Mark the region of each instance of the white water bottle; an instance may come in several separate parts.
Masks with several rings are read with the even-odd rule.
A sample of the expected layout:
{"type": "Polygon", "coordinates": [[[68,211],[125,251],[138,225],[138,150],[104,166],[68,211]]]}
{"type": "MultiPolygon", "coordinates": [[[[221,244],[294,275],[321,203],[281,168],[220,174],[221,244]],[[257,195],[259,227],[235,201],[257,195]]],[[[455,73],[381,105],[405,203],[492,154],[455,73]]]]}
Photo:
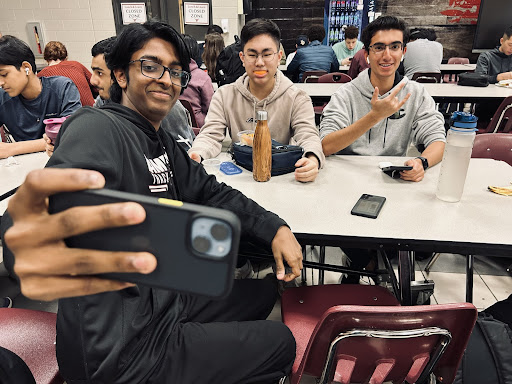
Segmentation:
{"type": "Polygon", "coordinates": [[[451,202],[457,202],[461,199],[472,151],[474,139],[476,134],[476,122],[477,118],[471,114],[463,112],[455,112],[452,117],[452,125],[448,132],[446,145],[444,151],[440,172],[436,194],[437,198],[444,201],[451,202]]]}

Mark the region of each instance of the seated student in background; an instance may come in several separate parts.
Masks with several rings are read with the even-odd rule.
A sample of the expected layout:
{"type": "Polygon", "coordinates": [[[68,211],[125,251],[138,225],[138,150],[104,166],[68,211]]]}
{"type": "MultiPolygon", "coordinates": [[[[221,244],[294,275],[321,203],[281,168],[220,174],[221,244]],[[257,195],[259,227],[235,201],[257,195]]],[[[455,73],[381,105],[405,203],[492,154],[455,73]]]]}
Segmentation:
{"type": "Polygon", "coordinates": [[[191,55],[190,70],[191,78],[187,87],[179,98],[189,101],[194,111],[195,119],[199,129],[204,125],[204,121],[210,105],[211,99],[214,93],[213,85],[210,77],[203,70],[199,69],[194,57],[192,50],[193,49],[198,47],[197,42],[194,38],[188,35],[184,35],[184,40],[191,55]]]}
{"type": "Polygon", "coordinates": [[[0,38],[0,88],[0,127],[4,124],[16,142],[10,143],[0,143],[0,158],[45,150],[45,142],[42,137],[45,130],[44,119],[69,116],[81,108],[80,95],[77,88],[69,78],[59,76],[38,78],[35,73],[35,57],[28,45],[14,36],[6,35],[0,38]]]}
{"type": "MultiPolygon", "coordinates": [[[[478,58],[475,73],[486,75],[490,83],[493,84],[503,80],[512,80],[512,26],[506,29],[500,39],[500,45],[493,50],[481,53],[478,58]]],[[[481,101],[475,105],[475,115],[479,117],[478,124],[478,128],[485,128],[488,124],[501,103],[502,100],[491,100],[489,101],[481,101]]]]}
{"type": "Polygon", "coordinates": [[[322,70],[329,72],[335,72],[339,71],[339,62],[332,48],[321,44],[325,36],[325,28],[321,25],[313,25],[308,28],[307,34],[309,45],[303,49],[297,51],[295,56],[288,66],[287,68],[287,72],[300,82],[305,71],[322,70]]]}
{"type": "MultiPolygon", "coordinates": [[[[202,57],[203,51],[204,53],[205,42],[202,42],[198,44],[199,51],[198,54],[198,60],[196,60],[196,62],[199,67],[199,68],[204,69],[205,67],[202,57]]],[[[205,35],[213,33],[217,33],[221,35],[224,33],[222,28],[217,25],[213,24],[209,26],[205,35]]]]}
{"type": "Polygon", "coordinates": [[[256,112],[260,110],[268,111],[268,123],[272,139],[284,144],[296,143],[304,148],[305,156],[296,163],[295,179],[305,182],[314,180],[324,159],[318,134],[315,124],[313,107],[310,97],[303,91],[298,89],[278,68],[280,57],[279,48],[280,30],[273,21],[266,19],[253,19],[242,28],[241,39],[242,51],[240,57],[247,72],[235,82],[221,87],[215,92],[202,130],[195,140],[189,152],[190,157],[199,162],[205,159],[216,157],[220,152],[227,129],[231,138],[236,139],[238,132],[245,130],[254,130],[256,123],[256,112]]]}
{"type": "Polygon", "coordinates": [[[362,37],[370,67],[349,83],[342,84],[332,96],[330,101],[324,109],[320,127],[320,134],[325,155],[330,155],[336,153],[375,156],[405,156],[411,142],[417,147],[424,149],[420,157],[405,161],[405,165],[413,166],[412,170],[401,172],[402,179],[412,181],[422,180],[428,167],[432,166],[441,161],[445,144],[444,120],[442,114],[436,110],[434,101],[424,88],[422,84],[410,81],[396,72],[404,52],[404,42],[408,38],[404,22],[393,16],[382,16],[370,23],[363,32],[362,37]]]}
{"type": "Polygon", "coordinates": [[[210,77],[212,82],[216,82],[216,70],[217,60],[220,54],[223,50],[225,46],[223,38],[219,33],[215,33],[205,35],[205,41],[204,50],[202,56],[203,63],[205,64],[207,72],[210,77]]]}
{"type": "Polygon", "coordinates": [[[94,44],[91,50],[92,59],[91,63],[92,75],[90,81],[91,83],[98,93],[98,95],[93,106],[95,107],[99,107],[105,104],[105,101],[110,99],[110,86],[112,85],[113,81],[111,77],[111,72],[106,63],[105,56],[110,50],[117,37],[113,36],[102,40],[94,44]]]}
{"type": "Polygon", "coordinates": [[[44,58],[49,65],[37,73],[37,77],[64,76],[70,78],[77,87],[80,94],[80,99],[82,106],[92,106],[97,93],[95,89],[90,82],[91,74],[88,69],[78,62],[67,60],[68,54],[66,47],[61,42],[55,41],[51,41],[46,44],[44,51],[44,58]]]}
{"type": "Polygon", "coordinates": [[[435,31],[422,28],[413,28],[410,32],[409,41],[406,46],[403,62],[405,76],[411,80],[415,72],[435,72],[440,73],[440,68],[443,57],[443,47],[440,43],[436,41],[436,36],[435,31]]]}
{"type": "Polygon", "coordinates": [[[296,50],[288,55],[286,59],[286,65],[288,66],[295,56],[296,53],[298,49],[306,47],[309,43],[308,39],[306,35],[300,35],[297,37],[296,44],[296,50]]]}
{"type": "Polygon", "coordinates": [[[352,59],[357,52],[363,48],[362,42],[358,40],[359,30],[356,26],[349,26],[344,30],[345,36],[344,40],[333,45],[332,48],[335,53],[340,65],[349,65],[352,59]]]}
{"type": "MultiPolygon", "coordinates": [[[[50,193],[101,187],[229,209],[239,216],[244,237],[261,240],[272,248],[277,265],[277,278],[289,281],[300,274],[302,258],[300,246],[284,221],[235,190],[207,175],[202,166],[193,161],[160,126],[188,80],[187,71],[190,58],[180,34],[167,24],[151,21],[144,24],[133,23],[123,28],[106,60],[115,77],[110,94],[112,102],[99,109],[85,108],[65,122],[47,169],[32,172],[10,203],[9,211],[15,224],[5,233],[5,244],[15,256],[14,268],[26,296],[40,300],[59,299],[56,352],[60,372],[68,384],[88,382],[103,383],[211,383],[276,382],[290,371],[295,355],[295,342],[289,329],[280,322],[264,321],[273,308],[277,294],[275,279],[236,280],[231,293],[225,299],[215,300],[139,285],[97,278],[93,274],[101,272],[136,272],[149,273],[155,269],[157,260],[149,253],[106,252],[86,250],[82,253],[66,247],[63,240],[70,235],[116,226],[132,225],[145,220],[144,208],[132,203],[74,208],[54,215],[48,215],[45,200],[50,193]],[[284,259],[294,270],[288,275],[284,274],[284,259]],[[32,234],[27,240],[26,229],[32,234]]],[[[13,257],[4,247],[4,256],[13,257]]]]}
{"type": "Polygon", "coordinates": [[[359,50],[354,56],[350,63],[350,65],[349,69],[347,73],[352,79],[355,79],[359,74],[359,73],[368,68],[370,68],[370,65],[366,56],[365,50],[363,46],[363,49],[359,50]]]}

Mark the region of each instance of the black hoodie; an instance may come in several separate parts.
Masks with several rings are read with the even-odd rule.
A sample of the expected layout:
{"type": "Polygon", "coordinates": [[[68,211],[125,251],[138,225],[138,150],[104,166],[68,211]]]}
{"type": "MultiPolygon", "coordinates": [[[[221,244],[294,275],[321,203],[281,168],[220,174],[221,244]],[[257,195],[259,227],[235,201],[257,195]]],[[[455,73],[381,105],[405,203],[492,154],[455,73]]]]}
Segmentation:
{"type": "MultiPolygon", "coordinates": [[[[62,128],[56,143],[55,151],[47,167],[71,167],[97,170],[105,176],[107,188],[160,197],[178,198],[183,201],[228,209],[238,215],[242,224],[242,234],[269,245],[280,226],[285,225],[284,221],[274,214],[265,210],[239,192],[222,183],[218,183],[214,176],[207,175],[202,166],[191,160],[183,149],[162,128],[157,132],[145,118],[130,109],[115,103],[111,103],[99,109],[84,107],[66,121],[62,128]],[[167,191],[167,171],[162,172],[163,143],[172,171],[171,191],[167,191]]],[[[150,378],[162,358],[174,327],[179,323],[190,300],[189,296],[166,290],[137,286],[119,291],[60,300],[57,324],[57,356],[61,373],[69,383],[130,383],[143,382],[150,378]]]]}
{"type": "Polygon", "coordinates": [[[488,76],[489,83],[493,84],[498,82],[497,77],[498,74],[512,71],[512,55],[506,55],[499,50],[500,47],[496,47],[496,48],[490,51],[485,52],[481,53],[477,61],[475,72],[480,74],[484,74],[488,76]]]}

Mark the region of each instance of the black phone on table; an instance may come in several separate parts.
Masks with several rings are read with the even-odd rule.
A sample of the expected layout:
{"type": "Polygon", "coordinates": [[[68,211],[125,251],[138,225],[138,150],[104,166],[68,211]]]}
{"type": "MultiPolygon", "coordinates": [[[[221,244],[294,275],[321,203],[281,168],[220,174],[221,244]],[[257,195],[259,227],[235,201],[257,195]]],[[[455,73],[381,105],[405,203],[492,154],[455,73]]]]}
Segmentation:
{"type": "Polygon", "coordinates": [[[112,251],[146,251],[154,254],[157,259],[157,268],[151,274],[129,273],[106,273],[98,276],[144,285],[217,298],[225,297],[231,290],[238,251],[240,232],[240,223],[238,218],[231,212],[225,210],[177,201],[105,189],[56,194],[50,197],[50,213],[59,212],[74,206],[88,206],[130,201],[136,202],[142,205],[146,211],[146,218],[144,222],[137,225],[105,229],[71,237],[65,240],[68,247],[112,251]]]}
{"type": "Polygon", "coordinates": [[[367,194],[363,194],[358,200],[352,209],[351,214],[375,219],[377,218],[386,200],[385,197],[367,194]]]}

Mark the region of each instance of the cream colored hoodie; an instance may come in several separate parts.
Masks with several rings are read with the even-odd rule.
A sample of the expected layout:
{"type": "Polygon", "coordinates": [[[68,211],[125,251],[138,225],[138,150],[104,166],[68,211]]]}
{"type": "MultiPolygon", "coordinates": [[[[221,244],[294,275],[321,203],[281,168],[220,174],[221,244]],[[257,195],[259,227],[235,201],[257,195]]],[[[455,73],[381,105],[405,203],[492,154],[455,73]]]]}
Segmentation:
{"type": "Polygon", "coordinates": [[[272,138],[277,141],[284,144],[296,144],[303,147],[305,154],[312,153],[316,155],[322,167],[325,160],[319,137],[319,132],[315,125],[313,105],[310,98],[304,91],[300,90],[278,70],[276,74],[276,82],[273,90],[265,99],[258,101],[250,92],[248,87],[249,81],[247,73],[240,77],[236,82],[222,86],[214,93],[204,125],[189,151],[198,153],[203,159],[216,157],[220,152],[227,128],[232,139],[236,141],[238,132],[245,130],[254,130],[256,123],[256,112],[260,110],[266,110],[268,114],[268,122],[272,138]]]}

